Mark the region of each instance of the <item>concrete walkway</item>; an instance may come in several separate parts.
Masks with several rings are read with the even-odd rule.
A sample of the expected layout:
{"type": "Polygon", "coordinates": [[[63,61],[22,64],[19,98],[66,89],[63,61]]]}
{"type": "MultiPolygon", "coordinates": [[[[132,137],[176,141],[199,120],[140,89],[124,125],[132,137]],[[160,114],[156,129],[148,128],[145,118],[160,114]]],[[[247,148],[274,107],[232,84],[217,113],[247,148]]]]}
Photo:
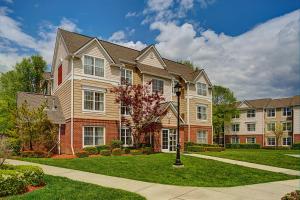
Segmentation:
{"type": "Polygon", "coordinates": [[[208,159],[222,162],[226,163],[233,164],[246,167],[252,168],[259,169],[267,171],[283,173],[283,174],[300,176],[300,171],[289,169],[282,168],[265,165],[252,163],[241,161],[229,159],[217,157],[204,155],[200,154],[184,154],[187,156],[191,156],[200,158],[204,159],[208,159]]]}
{"type": "Polygon", "coordinates": [[[145,197],[149,200],[221,200],[271,200],[280,199],[285,194],[299,188],[299,180],[292,180],[259,184],[243,186],[222,188],[210,187],[188,187],[167,185],[145,182],[122,178],[108,176],[75,170],[39,164],[14,160],[7,160],[7,163],[17,165],[33,165],[40,166],[46,174],[64,177],[75,180],[112,188],[121,189],[139,194],[145,197]]]}

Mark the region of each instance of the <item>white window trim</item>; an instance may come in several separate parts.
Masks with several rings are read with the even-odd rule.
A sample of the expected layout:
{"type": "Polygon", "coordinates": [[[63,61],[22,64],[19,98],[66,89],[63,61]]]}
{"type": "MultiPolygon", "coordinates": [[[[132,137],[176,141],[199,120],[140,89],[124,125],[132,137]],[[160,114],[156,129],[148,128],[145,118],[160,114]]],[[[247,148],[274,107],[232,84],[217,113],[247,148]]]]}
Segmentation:
{"type": "Polygon", "coordinates": [[[249,144],[256,144],[256,137],[250,137],[246,137],[246,143],[249,144]],[[247,138],[254,138],[254,143],[248,143],[248,142],[247,138]]]}
{"type": "Polygon", "coordinates": [[[208,96],[208,87],[207,83],[198,81],[197,83],[196,81],[196,94],[197,96],[206,97],[208,96]],[[206,95],[202,95],[198,94],[198,83],[205,84],[206,86],[206,95]]]}
{"type": "Polygon", "coordinates": [[[240,138],[238,137],[231,137],[231,144],[240,144],[240,138]],[[237,143],[233,143],[233,140],[234,138],[237,139],[238,142],[237,143]]]}
{"type": "MultiPolygon", "coordinates": [[[[91,127],[96,128],[94,127],[99,127],[103,128],[103,142],[104,144],[102,145],[106,145],[106,131],[105,126],[101,126],[93,125],[89,126],[91,125],[84,125],[86,126],[82,126],[82,148],[89,147],[93,147],[98,145],[85,145],[84,144],[84,128],[87,127],[91,127]]],[[[93,144],[95,143],[95,134],[94,130],[96,129],[93,129],[93,144]]]]}
{"type": "Polygon", "coordinates": [[[274,137],[267,137],[266,146],[276,146],[276,138],[274,137]],[[268,138],[274,138],[274,142],[275,140],[274,145],[269,145],[268,138]]]}
{"type": "Polygon", "coordinates": [[[200,104],[196,105],[196,119],[197,121],[206,122],[208,121],[208,106],[204,104],[200,104]],[[206,107],[206,119],[199,119],[198,116],[198,107],[206,107]]]}
{"type": "Polygon", "coordinates": [[[122,78],[122,74],[121,70],[124,69],[125,69],[125,77],[126,75],[126,71],[131,71],[131,83],[129,84],[133,85],[133,70],[132,69],[122,68],[120,70],[120,81],[121,85],[123,85],[121,80],[122,78]]]}
{"type": "Polygon", "coordinates": [[[276,118],[276,108],[267,108],[266,111],[266,118],[276,118]],[[269,109],[274,109],[275,113],[274,111],[275,115],[273,116],[268,116],[268,110],[271,110],[269,109]]]}
{"type": "Polygon", "coordinates": [[[120,105],[120,110],[121,108],[120,112],[122,116],[126,117],[131,116],[132,109],[130,108],[132,107],[126,106],[122,106],[122,102],[120,105]],[[129,114],[122,114],[122,107],[127,107],[127,110],[129,107],[129,114]]]}
{"type": "Polygon", "coordinates": [[[82,74],[83,74],[92,78],[99,78],[101,79],[106,78],[105,62],[105,59],[101,57],[96,56],[88,54],[83,54],[81,58],[82,68],[82,74]],[[89,74],[85,74],[84,71],[84,57],[86,56],[94,58],[94,75],[89,74]],[[95,58],[98,59],[104,60],[103,61],[103,71],[104,75],[103,77],[101,76],[96,76],[95,73],[95,58]]]}
{"type": "Polygon", "coordinates": [[[246,118],[255,118],[256,116],[256,110],[254,109],[248,109],[246,112],[246,118]],[[250,116],[252,117],[248,117],[248,111],[250,110],[254,110],[254,117],[250,116]]]}
{"type": "Polygon", "coordinates": [[[272,121],[271,122],[267,122],[266,125],[266,131],[269,132],[273,132],[273,130],[268,130],[268,124],[273,124],[274,122],[275,126],[274,125],[275,128],[273,129],[276,129],[276,122],[272,121]]]}
{"type": "Polygon", "coordinates": [[[250,123],[246,123],[246,128],[247,132],[251,132],[253,132],[251,133],[256,132],[256,123],[254,122],[248,122],[250,123]],[[248,124],[254,124],[255,130],[251,130],[249,131],[248,128],[248,124]]]}
{"type": "Polygon", "coordinates": [[[282,146],[291,146],[292,144],[292,137],[290,136],[286,136],[288,137],[282,137],[282,146]],[[284,139],[286,138],[290,138],[291,142],[291,145],[284,144],[284,139]]]}
{"type": "Polygon", "coordinates": [[[163,93],[160,94],[164,95],[166,91],[165,88],[165,80],[160,78],[155,78],[157,77],[151,79],[151,93],[153,93],[153,80],[159,80],[163,81],[163,93]]]}
{"type": "Polygon", "coordinates": [[[240,131],[240,123],[232,123],[231,126],[232,124],[231,129],[231,131],[235,133],[241,132],[240,131]],[[234,126],[235,125],[239,125],[239,131],[232,130],[232,126],[234,126]]]}
{"type": "MultiPolygon", "coordinates": [[[[126,147],[132,147],[134,142],[133,141],[133,136],[131,131],[131,136],[132,144],[130,145],[124,144],[121,146],[126,147]]],[[[121,127],[121,129],[131,129],[128,127],[123,127],[125,126],[121,127]]],[[[120,142],[122,138],[122,134],[121,136],[122,132],[120,130],[120,142]]],[[[126,141],[126,136],[125,139],[126,141]]],[[[126,133],[127,133],[127,132],[126,131],[126,133]]]]}
{"type": "Polygon", "coordinates": [[[196,138],[196,142],[199,144],[208,144],[208,131],[204,130],[198,130],[197,133],[196,138]],[[205,133],[206,137],[205,138],[205,142],[203,143],[204,142],[199,142],[198,137],[199,139],[198,135],[202,132],[203,133],[205,133]]]}
{"type": "Polygon", "coordinates": [[[105,113],[106,111],[106,94],[104,90],[102,89],[82,88],[82,110],[83,112],[98,113],[105,113]],[[103,111],[97,110],[90,110],[84,109],[84,91],[90,91],[94,92],[103,93],[103,100],[104,98],[103,103],[104,103],[103,108],[104,108],[103,111]]]}
{"type": "Polygon", "coordinates": [[[283,124],[286,123],[291,123],[291,130],[282,130],[285,132],[292,132],[293,130],[293,125],[292,121],[282,121],[281,124],[283,129],[283,124]]]}
{"type": "Polygon", "coordinates": [[[283,107],[282,109],[281,107],[281,112],[283,117],[292,117],[293,114],[292,109],[291,107],[283,107]],[[291,112],[291,115],[284,115],[284,109],[286,108],[290,108],[291,112]]]}

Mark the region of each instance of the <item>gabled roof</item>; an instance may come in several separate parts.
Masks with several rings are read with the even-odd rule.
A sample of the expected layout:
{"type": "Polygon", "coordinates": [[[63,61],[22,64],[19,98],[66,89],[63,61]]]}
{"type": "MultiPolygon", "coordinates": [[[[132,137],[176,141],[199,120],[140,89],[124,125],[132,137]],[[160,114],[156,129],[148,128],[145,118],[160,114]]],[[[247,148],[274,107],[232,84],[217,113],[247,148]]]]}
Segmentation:
{"type": "MultiPolygon", "coordinates": [[[[169,101],[167,102],[161,103],[160,105],[161,113],[163,113],[169,108],[173,111],[177,119],[177,115],[178,111],[176,107],[177,103],[176,103],[173,101],[169,101]]],[[[181,116],[180,117],[180,121],[184,124],[185,124],[185,122],[181,116]]],[[[163,116],[159,117],[155,120],[157,121],[158,119],[162,117],[163,116]]]]}
{"type": "MultiPolygon", "coordinates": [[[[141,51],[130,48],[99,39],[97,39],[110,56],[115,63],[118,64],[122,62],[119,60],[125,60],[136,64],[136,58],[137,58],[152,47],[151,45],[145,48],[141,51]]],[[[165,64],[166,70],[171,74],[180,75],[185,81],[194,83],[195,80],[202,70],[195,70],[181,63],[177,62],[164,58],[161,59],[165,64]]],[[[67,31],[62,29],[59,29],[67,48],[70,53],[74,53],[83,46],[95,38],[96,37],[92,37],[72,32],[67,31]]]]}
{"type": "Polygon", "coordinates": [[[59,99],[55,96],[39,94],[23,92],[18,92],[17,97],[17,105],[20,106],[27,101],[29,108],[37,108],[46,102],[48,104],[46,105],[48,109],[44,110],[47,112],[48,119],[55,124],[64,124],[65,122],[64,116],[62,110],[59,99]]]}
{"type": "Polygon", "coordinates": [[[149,45],[149,46],[145,48],[141,51],[140,52],[139,56],[135,59],[137,61],[141,58],[149,51],[152,49],[153,49],[158,58],[162,64],[165,69],[166,65],[164,62],[164,61],[161,56],[157,50],[154,45],[149,45]]]}

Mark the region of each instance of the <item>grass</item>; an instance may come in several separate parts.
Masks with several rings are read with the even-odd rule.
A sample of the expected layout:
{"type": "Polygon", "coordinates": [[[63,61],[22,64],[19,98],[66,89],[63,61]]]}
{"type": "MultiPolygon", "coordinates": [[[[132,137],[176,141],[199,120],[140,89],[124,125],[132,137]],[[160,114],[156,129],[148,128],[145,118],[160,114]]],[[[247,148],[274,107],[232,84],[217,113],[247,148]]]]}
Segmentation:
{"type": "Polygon", "coordinates": [[[115,199],[128,200],[144,200],[145,198],[133,193],[115,189],[107,188],[91,184],[75,181],[65,178],[50,176],[46,175],[45,178],[47,186],[29,193],[26,193],[22,195],[18,195],[7,198],[9,200],[30,200],[34,199],[43,200],[61,200],[70,199],[75,200],[92,199],[107,200],[107,199],[111,200],[115,199]]]}
{"type": "Polygon", "coordinates": [[[205,152],[201,153],[201,154],[219,157],[237,160],[244,161],[261,164],[279,167],[285,168],[289,169],[300,170],[300,158],[292,157],[285,154],[300,154],[300,150],[277,150],[255,149],[226,149],[225,151],[221,152],[205,152]]]}
{"type": "Polygon", "coordinates": [[[40,158],[25,158],[21,160],[74,169],[101,174],[138,180],[142,181],[166,184],[188,186],[223,187],[243,185],[275,181],[293,179],[298,177],[276,173],[233,165],[211,160],[207,160],[188,156],[181,156],[185,167],[177,170],[172,167],[175,159],[175,154],[154,154],[152,155],[128,156],[96,157],[90,158],[62,159],[40,158]]]}

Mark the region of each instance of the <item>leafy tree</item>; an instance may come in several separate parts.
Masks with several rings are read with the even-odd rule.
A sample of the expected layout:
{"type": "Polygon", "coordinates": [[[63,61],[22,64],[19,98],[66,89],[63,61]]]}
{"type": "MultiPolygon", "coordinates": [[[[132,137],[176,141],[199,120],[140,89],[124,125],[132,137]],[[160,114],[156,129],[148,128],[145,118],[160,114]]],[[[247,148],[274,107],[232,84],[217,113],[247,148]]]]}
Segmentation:
{"type": "Polygon", "coordinates": [[[276,148],[278,147],[279,141],[281,141],[283,134],[283,127],[281,123],[276,123],[275,129],[276,130],[272,131],[275,136],[276,144],[276,148]]]}
{"type": "Polygon", "coordinates": [[[235,106],[236,100],[232,91],[228,88],[216,85],[214,86],[213,87],[213,94],[212,98],[213,108],[213,119],[214,135],[218,138],[220,138],[221,134],[223,134],[226,128],[230,127],[229,124],[230,126],[231,119],[233,115],[238,114],[238,111],[235,106]]]}
{"type": "Polygon", "coordinates": [[[0,135],[0,167],[3,164],[9,155],[10,154],[10,150],[7,142],[7,139],[0,135]]]}
{"type": "Polygon", "coordinates": [[[131,119],[122,118],[122,123],[124,123],[128,126],[132,126],[132,132],[133,140],[135,147],[139,147],[143,139],[149,137],[150,134],[157,132],[161,128],[161,124],[155,121],[157,118],[165,114],[165,111],[161,111],[161,106],[160,104],[164,101],[164,97],[159,93],[152,93],[150,89],[151,82],[144,85],[128,85],[115,87],[110,91],[116,94],[116,103],[122,103],[126,107],[131,109],[131,119]]]}
{"type": "Polygon", "coordinates": [[[178,62],[183,64],[193,69],[195,69],[196,68],[193,63],[194,62],[192,62],[188,60],[182,60],[178,61],[178,62]]]}

